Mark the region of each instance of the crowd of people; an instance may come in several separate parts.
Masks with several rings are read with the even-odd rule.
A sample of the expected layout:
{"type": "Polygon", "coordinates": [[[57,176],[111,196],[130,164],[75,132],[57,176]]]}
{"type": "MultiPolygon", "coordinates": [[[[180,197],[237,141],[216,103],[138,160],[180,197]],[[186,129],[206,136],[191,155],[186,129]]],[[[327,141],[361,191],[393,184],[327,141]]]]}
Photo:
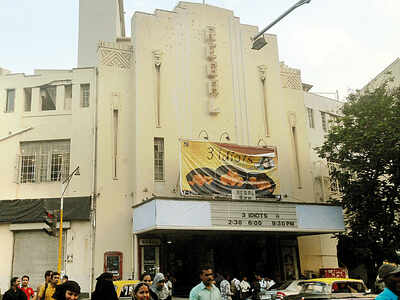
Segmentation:
{"type": "Polygon", "coordinates": [[[30,277],[27,275],[22,276],[21,279],[18,277],[13,277],[10,282],[10,289],[4,293],[2,300],[73,300],[78,300],[80,292],[80,287],[77,282],[68,280],[68,276],[64,276],[61,280],[59,272],[45,271],[45,281],[37,288],[36,292],[29,284],[30,277]]]}
{"type": "MultiPolygon", "coordinates": [[[[240,280],[235,277],[231,278],[230,274],[214,274],[212,268],[206,266],[199,269],[200,283],[191,289],[188,300],[260,300],[263,293],[275,284],[273,280],[267,277],[262,277],[259,273],[254,274],[254,278],[250,283],[245,275],[240,280]]],[[[37,294],[29,284],[29,276],[25,275],[20,278],[16,277],[11,278],[10,288],[3,296],[3,300],[78,300],[80,293],[80,287],[78,283],[69,279],[65,275],[61,280],[59,272],[46,271],[45,276],[45,281],[37,289],[37,294]]],[[[173,279],[161,273],[157,273],[153,279],[150,273],[143,273],[140,278],[140,282],[132,288],[128,286],[127,288],[122,290],[121,296],[132,297],[132,300],[172,300],[173,279]]],[[[379,269],[379,280],[385,284],[383,292],[378,295],[377,300],[397,300],[400,293],[400,266],[392,264],[384,264],[379,269]]],[[[91,300],[118,300],[120,295],[117,295],[116,289],[113,280],[113,274],[105,272],[96,278],[97,282],[94,290],[91,296],[91,300]]]]}
{"type": "Polygon", "coordinates": [[[225,274],[216,273],[214,277],[211,267],[203,267],[199,269],[199,274],[201,281],[201,283],[192,289],[190,293],[190,300],[202,300],[208,298],[203,296],[208,293],[209,289],[212,300],[245,300],[250,299],[255,300],[259,300],[264,292],[275,284],[275,281],[267,277],[263,277],[260,273],[255,273],[253,280],[248,280],[248,276],[242,276],[240,279],[227,273],[225,274]]]}

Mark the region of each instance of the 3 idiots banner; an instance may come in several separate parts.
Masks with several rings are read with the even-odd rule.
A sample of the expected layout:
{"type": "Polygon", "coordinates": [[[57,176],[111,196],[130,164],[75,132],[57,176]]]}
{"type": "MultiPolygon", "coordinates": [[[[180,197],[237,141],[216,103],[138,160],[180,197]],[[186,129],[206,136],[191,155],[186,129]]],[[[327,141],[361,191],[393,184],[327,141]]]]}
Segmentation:
{"type": "Polygon", "coordinates": [[[245,146],[228,143],[219,143],[204,141],[183,140],[183,138],[180,142],[180,181],[181,193],[184,195],[219,195],[228,197],[232,197],[232,190],[251,190],[255,192],[256,198],[265,198],[280,194],[278,171],[278,159],[275,147],[257,147],[245,146]]]}

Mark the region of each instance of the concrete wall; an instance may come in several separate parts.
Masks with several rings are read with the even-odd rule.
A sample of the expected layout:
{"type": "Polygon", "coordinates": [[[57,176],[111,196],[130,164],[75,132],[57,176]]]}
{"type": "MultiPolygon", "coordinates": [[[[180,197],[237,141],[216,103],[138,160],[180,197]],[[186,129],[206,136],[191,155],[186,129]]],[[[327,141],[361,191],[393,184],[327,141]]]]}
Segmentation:
{"type": "Polygon", "coordinates": [[[394,79],[388,83],[389,87],[396,87],[400,86],[400,58],[397,58],[396,60],[387,67],[373,79],[364,87],[360,91],[364,92],[368,89],[373,90],[386,81],[394,79]]]}
{"type": "MultiPolygon", "coordinates": [[[[300,72],[279,63],[276,35],[266,35],[268,45],[259,51],[251,50],[250,39],[257,31],[256,27],[241,24],[231,11],[207,5],[180,2],[173,12],[158,10],[153,14],[136,12],[132,19],[132,41],[127,40],[101,44],[98,50],[99,68],[99,126],[97,184],[95,267],[95,275],[102,273],[104,251],[121,251],[124,256],[123,273],[126,280],[137,267],[133,264],[138,248],[132,248],[132,206],[154,195],[177,196],[179,172],[179,138],[197,138],[201,130],[206,130],[211,141],[219,141],[222,133],[227,132],[232,143],[251,145],[277,145],[280,165],[281,192],[287,200],[303,202],[314,202],[314,197],[306,118],[300,72]],[[208,93],[206,67],[207,63],[205,33],[207,26],[213,26],[216,31],[216,60],[218,67],[219,93],[211,103],[208,93]],[[154,178],[154,137],[164,137],[165,149],[165,180],[156,182],[154,178]],[[113,109],[118,109],[118,137],[117,176],[113,177],[114,159],[114,128],[113,109]],[[300,179],[299,185],[294,150],[294,144],[291,127],[296,126],[300,179]],[[264,100],[263,89],[265,89],[268,113],[269,133],[265,130],[264,100]],[[157,121],[157,99],[158,81],[160,89],[160,125],[157,121]],[[261,82],[265,76],[265,87],[261,82]],[[158,78],[157,69],[159,64],[160,70],[158,78]]],[[[320,245],[321,241],[318,237],[318,247],[312,250],[320,256],[318,263],[322,267],[322,259],[331,256],[320,245]]],[[[314,247],[314,241],[304,241],[305,247],[314,247]]],[[[301,255],[306,265],[312,257],[301,255]]]]}
{"type": "Polygon", "coordinates": [[[12,270],[13,248],[14,240],[13,236],[13,232],[9,230],[9,224],[0,224],[0,237],[1,241],[0,254],[0,265],[2,266],[0,272],[0,288],[2,294],[10,287],[10,282],[12,270]]]}
{"type": "Polygon", "coordinates": [[[99,49],[99,84],[98,113],[99,117],[98,128],[97,176],[96,222],[95,265],[94,274],[96,278],[103,271],[104,261],[104,253],[108,251],[120,251],[123,255],[123,276],[126,279],[132,276],[132,257],[133,253],[132,244],[132,212],[131,207],[133,203],[134,191],[134,183],[135,153],[136,141],[134,136],[135,132],[135,111],[133,91],[134,79],[133,71],[134,67],[133,62],[132,45],[105,43],[99,49]],[[118,110],[118,128],[115,132],[114,121],[114,110],[118,110]],[[115,137],[117,141],[117,154],[115,163],[114,157],[115,137]]]}
{"type": "Polygon", "coordinates": [[[90,278],[91,248],[90,231],[90,223],[85,221],[73,221],[70,228],[67,232],[65,251],[65,272],[69,277],[69,279],[79,282],[79,283],[83,292],[89,292],[90,278]]]}
{"type": "Polygon", "coordinates": [[[79,0],[79,26],[78,49],[78,67],[90,67],[98,65],[96,55],[97,45],[99,41],[114,41],[116,38],[121,36],[120,9],[118,0],[79,0]]]}
{"type": "Polygon", "coordinates": [[[136,154],[136,174],[135,201],[138,202],[154,193],[158,195],[175,195],[178,178],[179,151],[177,142],[179,137],[196,138],[202,129],[206,130],[211,141],[219,141],[221,133],[228,132],[232,143],[256,145],[261,140],[268,145],[277,145],[280,167],[281,193],[301,201],[312,201],[312,184],[306,175],[310,169],[308,149],[305,134],[305,120],[302,88],[295,91],[287,91],[281,87],[281,83],[276,36],[267,35],[268,45],[260,51],[250,50],[250,37],[258,31],[256,27],[241,24],[231,11],[210,6],[181,2],[176,8],[174,12],[156,11],[154,15],[139,13],[135,14],[132,21],[132,42],[135,47],[136,71],[136,87],[135,99],[137,122],[136,139],[141,141],[136,154]],[[220,94],[216,98],[216,102],[220,109],[220,114],[209,114],[207,88],[206,65],[204,32],[208,25],[215,26],[219,85],[220,94]],[[163,137],[165,141],[165,165],[166,173],[164,182],[153,182],[153,137],[163,137]],[[304,186],[299,188],[294,182],[296,175],[288,111],[295,111],[298,129],[299,156],[304,186]],[[156,127],[156,73],[152,53],[155,49],[162,53],[160,74],[161,90],[161,127],[156,127]],[[260,109],[263,104],[263,89],[258,69],[262,65],[266,66],[266,94],[269,110],[270,135],[266,135],[264,127],[264,110],[260,109]]]}

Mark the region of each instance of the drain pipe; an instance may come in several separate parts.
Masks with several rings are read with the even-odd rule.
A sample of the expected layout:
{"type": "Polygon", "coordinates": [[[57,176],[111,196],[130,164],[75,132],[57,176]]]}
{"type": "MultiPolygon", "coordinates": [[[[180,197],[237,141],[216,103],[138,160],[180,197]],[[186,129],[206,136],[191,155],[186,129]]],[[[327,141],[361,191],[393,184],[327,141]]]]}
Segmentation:
{"type": "Polygon", "coordinates": [[[90,253],[91,257],[90,262],[89,298],[93,289],[94,273],[94,264],[95,248],[96,226],[96,208],[97,188],[96,184],[97,164],[97,137],[98,131],[97,127],[98,123],[98,68],[94,66],[94,78],[95,104],[93,116],[93,136],[92,171],[92,191],[91,195],[90,216],[90,253]]]}

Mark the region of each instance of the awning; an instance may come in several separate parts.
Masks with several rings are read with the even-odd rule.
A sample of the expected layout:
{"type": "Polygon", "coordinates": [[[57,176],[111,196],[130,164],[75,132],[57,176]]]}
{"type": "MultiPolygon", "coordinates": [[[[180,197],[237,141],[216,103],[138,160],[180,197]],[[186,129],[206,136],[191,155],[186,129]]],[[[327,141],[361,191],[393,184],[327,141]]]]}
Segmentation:
{"type": "Polygon", "coordinates": [[[328,204],[299,203],[278,201],[215,199],[211,200],[201,199],[192,199],[154,198],[133,207],[133,233],[138,234],[159,230],[205,230],[246,231],[285,232],[309,234],[336,233],[344,231],[344,223],[342,207],[328,204]]]}
{"type": "MultiPolygon", "coordinates": [[[[60,209],[60,198],[44,198],[42,199],[26,199],[4,200],[0,201],[0,223],[28,223],[43,222],[46,210],[56,210],[60,209]]],[[[90,214],[90,196],[86,196],[84,197],[69,197],[64,199],[63,219],[67,221],[78,220],[89,220],[90,214]]]]}

